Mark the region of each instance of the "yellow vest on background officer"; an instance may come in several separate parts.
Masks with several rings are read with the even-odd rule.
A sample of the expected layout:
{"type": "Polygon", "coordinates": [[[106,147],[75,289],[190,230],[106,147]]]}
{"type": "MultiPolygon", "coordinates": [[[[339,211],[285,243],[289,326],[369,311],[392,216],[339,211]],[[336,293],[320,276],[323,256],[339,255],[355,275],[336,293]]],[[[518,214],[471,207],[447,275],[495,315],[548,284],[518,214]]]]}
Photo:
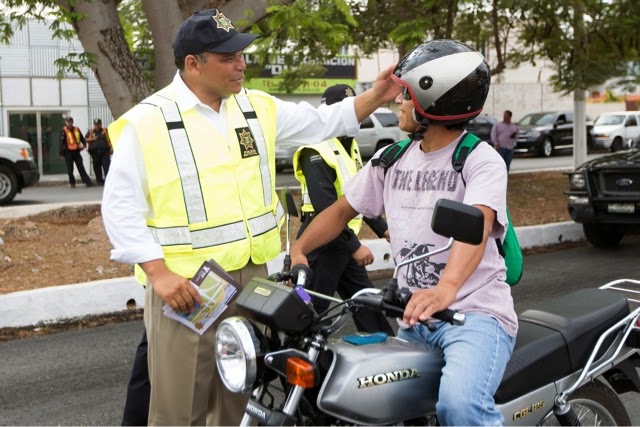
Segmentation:
{"type": "MultiPolygon", "coordinates": [[[[344,194],[343,190],[344,184],[362,168],[362,160],[357,142],[354,138],[346,137],[342,137],[351,139],[351,146],[348,154],[340,138],[335,138],[316,144],[303,146],[298,149],[293,157],[294,176],[301,183],[302,204],[301,209],[303,218],[314,215],[315,211],[311,202],[309,195],[305,176],[299,164],[299,157],[302,150],[307,149],[311,149],[317,151],[327,165],[336,170],[336,180],[334,183],[338,198],[344,194]]],[[[348,226],[357,235],[361,229],[362,223],[362,215],[359,215],[349,222],[348,226]]]]}

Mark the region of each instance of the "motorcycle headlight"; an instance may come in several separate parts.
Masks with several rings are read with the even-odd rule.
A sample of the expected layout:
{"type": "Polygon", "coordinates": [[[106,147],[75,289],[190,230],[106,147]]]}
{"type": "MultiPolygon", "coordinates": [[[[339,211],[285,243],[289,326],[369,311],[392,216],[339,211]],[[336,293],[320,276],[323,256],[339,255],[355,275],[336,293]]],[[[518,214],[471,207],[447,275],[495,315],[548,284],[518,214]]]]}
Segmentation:
{"type": "Polygon", "coordinates": [[[231,392],[242,393],[251,390],[257,378],[257,366],[256,357],[260,349],[260,341],[257,337],[253,327],[247,319],[240,317],[231,317],[221,322],[217,329],[216,334],[215,355],[218,372],[224,384],[231,392]]]}
{"type": "Polygon", "coordinates": [[[586,186],[586,182],[585,177],[583,173],[573,173],[570,178],[570,182],[571,188],[576,189],[584,189],[586,186]]]}

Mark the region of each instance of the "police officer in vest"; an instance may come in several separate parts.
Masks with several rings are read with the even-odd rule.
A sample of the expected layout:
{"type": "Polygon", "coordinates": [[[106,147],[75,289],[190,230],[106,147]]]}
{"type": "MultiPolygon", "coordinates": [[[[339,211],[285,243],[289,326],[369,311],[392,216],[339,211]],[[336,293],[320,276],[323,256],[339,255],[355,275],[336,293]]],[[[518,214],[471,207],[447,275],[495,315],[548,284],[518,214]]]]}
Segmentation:
{"type": "Polygon", "coordinates": [[[99,186],[103,185],[109,170],[112,147],[107,129],[103,128],[101,119],[98,118],[93,121],[94,124],[93,129],[87,132],[86,140],[89,145],[88,150],[92,158],[94,172],[96,177],[96,181],[99,186]]]}
{"type": "Polygon", "coordinates": [[[85,148],[85,138],[78,128],[74,126],[74,121],[72,117],[67,117],[65,121],[65,125],[60,133],[60,141],[59,152],[60,158],[65,160],[66,167],[68,175],[70,187],[75,189],[76,183],[74,172],[74,163],[78,171],[81,178],[88,188],[93,185],[84,167],[81,151],[85,148]]]}
{"type": "MultiPolygon", "coordinates": [[[[347,180],[362,168],[362,161],[357,142],[352,136],[340,136],[316,144],[300,147],[294,155],[293,160],[295,177],[301,183],[302,201],[301,209],[303,221],[298,234],[300,236],[312,220],[314,216],[335,202],[343,193],[342,189],[347,180]]],[[[372,287],[365,266],[373,262],[373,255],[370,249],[361,244],[357,236],[364,220],[379,237],[388,237],[388,228],[385,220],[381,218],[364,218],[360,215],[352,220],[349,224],[335,240],[315,250],[307,256],[313,272],[313,290],[332,297],[336,290],[342,299],[349,299],[358,291],[364,288],[372,287]]],[[[364,332],[383,332],[394,336],[393,330],[383,314],[362,308],[353,313],[353,320],[358,330],[364,332]]],[[[324,93],[320,103],[328,105],[341,101],[345,98],[355,96],[353,89],[349,85],[339,84],[329,87],[324,93]]],[[[321,313],[329,308],[329,301],[314,297],[313,302],[316,313],[321,313]]]]}
{"type": "Polygon", "coordinates": [[[181,25],[173,45],[177,73],[172,83],[133,108],[109,126],[114,152],[103,195],[102,212],[106,230],[114,247],[111,259],[134,264],[136,278],[146,285],[144,321],[148,339],[148,360],[151,391],[148,423],[154,425],[237,425],[242,418],[248,397],[227,392],[217,374],[213,351],[216,324],[223,318],[238,313],[233,303],[214,324],[201,335],[162,314],[165,303],[178,312],[188,313],[204,301],[189,280],[205,260],[213,259],[242,285],[255,276],[266,276],[266,263],[281,252],[280,228],[285,217],[275,190],[275,143],[296,141],[311,143],[340,135],[357,133],[359,122],[384,103],[392,101],[401,91],[390,77],[392,66],[380,73],[372,89],[334,105],[315,108],[306,103],[285,102],[263,92],[242,88],[245,65],[243,50],[258,36],[236,31],[231,21],[216,8],[196,12],[181,25]]]}

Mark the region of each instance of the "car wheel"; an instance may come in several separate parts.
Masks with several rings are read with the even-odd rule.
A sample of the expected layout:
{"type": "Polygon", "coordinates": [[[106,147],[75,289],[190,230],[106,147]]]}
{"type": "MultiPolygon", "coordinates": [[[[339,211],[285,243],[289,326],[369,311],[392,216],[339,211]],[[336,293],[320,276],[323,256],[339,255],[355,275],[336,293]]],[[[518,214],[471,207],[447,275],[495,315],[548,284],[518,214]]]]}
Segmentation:
{"type": "Polygon", "coordinates": [[[5,166],[0,166],[0,205],[9,203],[13,200],[19,189],[17,176],[15,174],[12,170],[5,166]]]}
{"type": "Polygon", "coordinates": [[[611,248],[617,246],[623,237],[623,233],[612,230],[601,226],[597,224],[583,224],[584,233],[588,241],[594,246],[600,248],[611,248]]]}
{"type": "Polygon", "coordinates": [[[621,150],[625,147],[623,147],[623,142],[621,137],[616,137],[612,143],[611,147],[611,151],[614,152],[616,152],[621,150]]]}
{"type": "Polygon", "coordinates": [[[553,155],[554,149],[553,142],[551,138],[550,137],[546,137],[543,141],[540,151],[540,155],[544,157],[549,157],[553,155]]]}

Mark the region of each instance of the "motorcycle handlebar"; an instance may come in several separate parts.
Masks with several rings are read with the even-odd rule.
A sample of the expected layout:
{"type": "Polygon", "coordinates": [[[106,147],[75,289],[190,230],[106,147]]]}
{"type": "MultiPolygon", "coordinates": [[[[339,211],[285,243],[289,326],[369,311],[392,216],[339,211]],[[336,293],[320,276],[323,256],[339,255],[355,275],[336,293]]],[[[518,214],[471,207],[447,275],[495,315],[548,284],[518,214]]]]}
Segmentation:
{"type": "MultiPolygon", "coordinates": [[[[400,305],[404,305],[401,307],[384,301],[384,298],[381,294],[375,295],[368,294],[370,295],[361,295],[353,298],[352,300],[357,303],[390,314],[396,314],[400,316],[404,315],[404,309],[408,301],[400,301],[400,305]]],[[[459,326],[464,325],[466,318],[463,314],[447,308],[432,315],[433,318],[459,326]]]]}

